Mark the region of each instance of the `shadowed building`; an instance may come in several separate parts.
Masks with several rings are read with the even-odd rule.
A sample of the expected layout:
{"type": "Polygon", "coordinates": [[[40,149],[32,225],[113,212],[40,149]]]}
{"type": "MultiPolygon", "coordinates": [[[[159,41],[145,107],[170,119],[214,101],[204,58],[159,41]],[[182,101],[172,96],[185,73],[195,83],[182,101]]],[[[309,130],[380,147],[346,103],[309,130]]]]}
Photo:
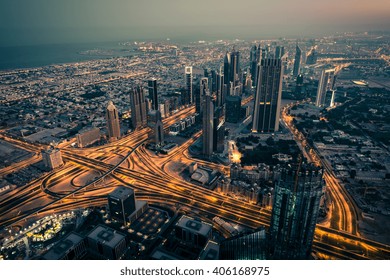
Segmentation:
{"type": "Polygon", "coordinates": [[[148,83],[148,94],[149,98],[152,102],[152,110],[158,110],[158,99],[157,84],[157,80],[153,78],[154,79],[149,80],[148,83]]]}
{"type": "Polygon", "coordinates": [[[135,129],[146,126],[147,122],[146,105],[143,89],[141,86],[137,86],[130,92],[131,110],[131,115],[133,128],[135,129]]]}
{"type": "Polygon", "coordinates": [[[213,152],[213,148],[214,122],[214,106],[210,95],[206,95],[205,100],[203,104],[203,137],[202,135],[203,141],[203,155],[207,157],[211,156],[213,152]]]}
{"type": "Polygon", "coordinates": [[[302,54],[300,47],[297,44],[296,47],[296,52],[295,56],[293,72],[293,76],[295,77],[300,74],[300,66],[302,54]]]}
{"type": "Polygon", "coordinates": [[[258,68],[258,82],[256,90],[255,103],[253,117],[253,123],[252,132],[256,133],[265,132],[265,133],[278,131],[279,127],[280,109],[281,104],[282,84],[283,68],[281,59],[273,59],[270,58],[266,59],[262,59],[258,68]]]}
{"type": "Polygon", "coordinates": [[[327,104],[326,99],[327,101],[327,93],[332,90],[334,89],[335,77],[335,70],[334,68],[332,69],[326,69],[322,70],[320,78],[318,84],[316,100],[316,106],[319,107],[327,107],[326,105],[330,105],[330,102],[327,104]]]}
{"type": "Polygon", "coordinates": [[[120,138],[121,134],[120,135],[120,130],[119,117],[117,109],[111,100],[110,100],[107,107],[106,112],[106,116],[108,135],[110,140],[116,140],[120,138]]]}
{"type": "Polygon", "coordinates": [[[306,259],[310,256],[312,244],[320,206],[320,201],[323,194],[323,169],[310,164],[294,164],[282,168],[280,178],[276,184],[274,198],[270,228],[270,259],[306,259]]]}
{"type": "Polygon", "coordinates": [[[183,103],[183,104],[187,105],[191,105],[193,102],[193,90],[192,86],[193,80],[193,73],[192,68],[191,66],[187,66],[186,68],[185,66],[185,85],[186,85],[184,98],[183,103]]]}

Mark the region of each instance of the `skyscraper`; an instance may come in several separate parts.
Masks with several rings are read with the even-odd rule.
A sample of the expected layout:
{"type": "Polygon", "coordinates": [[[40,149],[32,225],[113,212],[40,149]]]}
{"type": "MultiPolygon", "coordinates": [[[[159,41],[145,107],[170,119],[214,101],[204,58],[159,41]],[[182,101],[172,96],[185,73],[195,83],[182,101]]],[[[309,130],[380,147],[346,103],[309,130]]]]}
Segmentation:
{"type": "Polygon", "coordinates": [[[281,59],[285,53],[284,46],[276,46],[275,53],[275,58],[277,59],[281,59]]]}
{"type": "Polygon", "coordinates": [[[281,59],[273,59],[269,58],[267,59],[262,59],[258,68],[258,83],[256,89],[255,103],[253,117],[253,123],[252,132],[258,133],[261,132],[274,132],[279,130],[279,123],[281,100],[283,68],[281,59]]]}
{"type": "Polygon", "coordinates": [[[203,106],[204,96],[205,98],[206,94],[209,94],[208,83],[208,78],[204,77],[200,79],[199,86],[199,90],[196,90],[195,101],[196,112],[199,113],[200,117],[202,116],[203,110],[203,106]]]}
{"type": "Polygon", "coordinates": [[[239,87],[241,83],[240,80],[240,53],[237,51],[233,50],[230,54],[228,51],[225,55],[224,62],[224,84],[226,85],[227,89],[228,96],[232,93],[237,93],[239,90],[238,86],[239,87]]]}
{"type": "Polygon", "coordinates": [[[214,107],[211,96],[209,95],[204,96],[203,111],[203,155],[207,157],[211,156],[213,152],[213,141],[214,129],[213,131],[214,123],[214,107]]]}
{"type": "Polygon", "coordinates": [[[222,153],[224,149],[225,126],[225,108],[226,107],[222,106],[220,107],[216,107],[214,111],[214,115],[213,134],[213,151],[218,153],[222,153]]]}
{"type": "Polygon", "coordinates": [[[149,98],[152,102],[152,110],[158,110],[158,99],[157,84],[157,80],[153,78],[154,79],[149,80],[148,83],[148,90],[149,98]]]}
{"type": "Polygon", "coordinates": [[[189,105],[193,103],[193,92],[192,85],[193,79],[192,68],[191,66],[187,66],[186,68],[185,66],[185,75],[186,93],[184,104],[189,105]]]}
{"type": "MultiPolygon", "coordinates": [[[[250,71],[253,85],[256,86],[257,70],[257,66],[259,62],[258,54],[258,50],[256,45],[253,45],[250,52],[250,71]]],[[[260,49],[260,46],[259,47],[260,49]]]]}
{"type": "Polygon", "coordinates": [[[146,126],[147,122],[146,105],[143,89],[141,86],[136,86],[131,92],[130,90],[131,111],[132,124],[134,129],[136,129],[140,127],[146,126]]]}
{"type": "Polygon", "coordinates": [[[271,219],[270,230],[270,259],[305,259],[310,256],[312,243],[319,210],[321,197],[323,193],[323,170],[311,164],[303,164],[299,163],[282,168],[280,178],[277,182],[275,189],[274,200],[271,219]]]}
{"type": "Polygon", "coordinates": [[[238,123],[241,119],[242,114],[241,103],[242,98],[239,96],[230,96],[226,97],[226,122],[233,123],[238,123]]]}
{"type": "Polygon", "coordinates": [[[300,48],[297,44],[296,47],[296,51],[294,65],[293,72],[293,76],[296,77],[299,73],[300,75],[300,69],[301,57],[302,53],[300,48]]]}
{"type": "MultiPolygon", "coordinates": [[[[334,68],[332,69],[323,69],[318,83],[317,93],[316,100],[316,106],[319,107],[327,107],[326,104],[327,96],[327,92],[334,89],[335,77],[335,70],[334,68]]],[[[328,106],[331,103],[329,102],[328,106]]]]}
{"type": "Polygon", "coordinates": [[[120,132],[120,128],[118,112],[115,106],[111,100],[110,100],[106,109],[106,116],[108,135],[110,140],[114,140],[119,139],[121,135],[120,132]]]}

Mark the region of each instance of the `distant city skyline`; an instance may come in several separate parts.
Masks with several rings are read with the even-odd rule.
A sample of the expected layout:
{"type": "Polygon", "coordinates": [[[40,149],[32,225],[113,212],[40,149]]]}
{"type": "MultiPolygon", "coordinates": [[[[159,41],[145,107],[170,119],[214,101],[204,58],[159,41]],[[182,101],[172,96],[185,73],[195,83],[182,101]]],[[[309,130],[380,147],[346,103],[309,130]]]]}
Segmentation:
{"type": "Polygon", "coordinates": [[[230,0],[226,1],[209,1],[201,0],[194,2],[175,0],[161,1],[157,0],[137,1],[129,1],[115,0],[110,2],[99,0],[74,1],[76,0],[60,1],[37,0],[33,1],[17,0],[0,3],[0,46],[57,43],[66,43],[98,41],[148,39],[170,37],[177,39],[182,39],[191,36],[195,39],[207,38],[254,38],[276,36],[309,36],[314,34],[341,31],[372,30],[386,30],[390,23],[389,15],[390,11],[390,4],[382,0],[365,1],[359,0],[316,2],[305,0],[299,0],[286,2],[278,0],[273,2],[253,0],[244,0],[240,2],[240,9],[230,0]],[[207,10],[198,8],[207,6],[207,10]]]}

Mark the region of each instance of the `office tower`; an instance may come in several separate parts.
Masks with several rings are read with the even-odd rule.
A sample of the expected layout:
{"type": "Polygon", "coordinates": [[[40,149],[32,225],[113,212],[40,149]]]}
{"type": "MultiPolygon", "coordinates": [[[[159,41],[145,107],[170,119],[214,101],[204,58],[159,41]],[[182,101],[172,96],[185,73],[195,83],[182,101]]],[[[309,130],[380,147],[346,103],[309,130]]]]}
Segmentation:
{"type": "Polygon", "coordinates": [[[227,96],[226,99],[226,122],[231,123],[238,123],[241,119],[242,114],[241,105],[242,98],[239,96],[227,96]]]}
{"type": "Polygon", "coordinates": [[[211,70],[211,79],[210,88],[209,86],[210,91],[212,94],[217,93],[217,86],[218,72],[215,70],[211,70]]]}
{"type": "Polygon", "coordinates": [[[211,96],[209,95],[204,96],[203,111],[203,155],[207,157],[211,156],[213,152],[213,136],[214,114],[214,107],[211,96]]]}
{"type": "Polygon", "coordinates": [[[262,59],[258,69],[258,83],[256,89],[255,103],[253,117],[253,123],[252,132],[256,133],[265,132],[273,132],[278,131],[279,127],[280,108],[281,104],[282,85],[283,68],[281,59],[262,59]]]}
{"type": "Polygon", "coordinates": [[[296,51],[294,65],[293,72],[293,76],[296,77],[300,72],[301,55],[302,53],[300,48],[297,44],[296,47],[296,51]]]}
{"type": "Polygon", "coordinates": [[[225,127],[225,113],[224,106],[220,106],[222,107],[216,107],[214,114],[213,135],[213,151],[218,153],[222,153],[224,151],[224,147],[225,127]]]}
{"type": "Polygon", "coordinates": [[[219,71],[216,76],[216,104],[218,107],[224,105],[225,103],[226,92],[224,88],[224,76],[221,71],[219,71]]]}
{"type": "Polygon", "coordinates": [[[301,74],[299,74],[296,79],[296,85],[295,92],[298,94],[302,93],[303,85],[303,75],[301,74]]]}
{"type": "Polygon", "coordinates": [[[111,100],[110,100],[107,107],[106,112],[107,129],[108,131],[109,140],[115,140],[119,139],[121,135],[120,132],[120,128],[118,112],[115,106],[111,100]]]}
{"type": "Polygon", "coordinates": [[[45,166],[48,170],[52,170],[57,168],[63,165],[63,159],[62,161],[61,151],[57,148],[49,148],[51,149],[43,150],[42,152],[42,156],[43,162],[45,166]]]}
{"type": "Polygon", "coordinates": [[[134,129],[136,129],[145,126],[147,123],[146,104],[143,89],[141,86],[137,86],[130,92],[131,110],[132,124],[134,129]]]}
{"type": "MultiPolygon", "coordinates": [[[[257,71],[257,66],[259,62],[259,57],[257,56],[261,54],[259,53],[256,45],[253,45],[250,52],[250,72],[252,79],[252,83],[255,87],[256,83],[257,71]]],[[[260,45],[259,48],[260,50],[260,45]]]]}
{"type": "Polygon", "coordinates": [[[192,67],[185,67],[185,78],[186,90],[186,94],[184,102],[187,105],[189,105],[193,103],[193,93],[192,84],[193,80],[192,67]]]}
{"type": "Polygon", "coordinates": [[[331,92],[332,92],[330,104],[330,107],[334,107],[335,105],[335,100],[336,90],[332,90],[331,92]]]}
{"type": "Polygon", "coordinates": [[[219,251],[221,260],[265,260],[267,256],[266,235],[266,230],[262,227],[251,232],[243,233],[233,237],[221,241],[219,251]]]}
{"type": "Polygon", "coordinates": [[[228,96],[232,93],[237,92],[241,83],[240,82],[240,53],[237,51],[233,50],[231,53],[227,52],[224,59],[224,84],[226,85],[227,89],[228,96]]]}
{"type": "Polygon", "coordinates": [[[335,77],[335,70],[334,68],[332,69],[324,69],[322,70],[318,84],[316,100],[316,106],[319,107],[327,107],[327,101],[326,103],[327,97],[327,92],[334,89],[335,77]]]}
{"type": "Polygon", "coordinates": [[[275,58],[277,59],[281,59],[284,55],[285,53],[284,46],[276,46],[275,53],[275,58]]]}
{"type": "Polygon", "coordinates": [[[149,80],[148,83],[148,90],[149,98],[152,102],[152,110],[158,110],[158,99],[157,84],[157,80],[153,78],[154,79],[149,80]]]}
{"type": "Polygon", "coordinates": [[[136,206],[134,190],[130,188],[124,186],[120,186],[108,195],[108,203],[111,219],[115,220],[119,222],[126,223],[130,215],[136,210],[136,206]]]}
{"type": "Polygon", "coordinates": [[[95,143],[100,140],[100,129],[96,127],[91,127],[84,129],[80,130],[78,134],[76,134],[77,146],[80,148],[82,148],[86,146],[91,145],[95,143]]]}
{"type": "Polygon", "coordinates": [[[164,135],[163,124],[161,118],[161,112],[158,110],[153,110],[149,112],[149,126],[152,130],[152,136],[151,138],[153,143],[158,146],[162,146],[164,141],[164,135]]]}
{"type": "Polygon", "coordinates": [[[196,90],[195,100],[195,104],[196,112],[199,113],[200,117],[202,116],[203,110],[203,106],[204,96],[205,98],[206,94],[209,94],[208,85],[208,78],[204,77],[200,79],[199,86],[199,90],[196,90]]]}
{"type": "Polygon", "coordinates": [[[321,197],[323,193],[323,170],[311,164],[300,164],[288,165],[282,168],[280,178],[276,183],[270,228],[270,259],[306,259],[310,256],[312,243],[319,210],[321,197]]]}

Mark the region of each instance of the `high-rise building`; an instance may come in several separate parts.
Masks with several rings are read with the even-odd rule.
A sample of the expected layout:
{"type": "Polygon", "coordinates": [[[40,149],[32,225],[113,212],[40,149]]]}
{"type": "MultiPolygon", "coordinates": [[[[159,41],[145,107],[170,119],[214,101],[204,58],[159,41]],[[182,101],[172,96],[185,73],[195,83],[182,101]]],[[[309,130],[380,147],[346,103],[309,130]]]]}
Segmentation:
{"type": "Polygon", "coordinates": [[[266,59],[262,59],[258,68],[258,83],[256,89],[255,103],[253,117],[253,123],[252,132],[258,133],[263,132],[273,132],[278,131],[279,127],[280,109],[281,104],[282,84],[283,68],[281,59],[273,59],[270,58],[266,59]]]}
{"type": "Polygon", "coordinates": [[[302,93],[304,78],[303,80],[303,75],[301,74],[299,74],[296,79],[296,85],[295,92],[298,94],[302,93]]]}
{"type": "Polygon", "coordinates": [[[199,90],[196,90],[195,100],[195,104],[196,112],[199,113],[200,117],[202,116],[203,110],[203,104],[204,98],[208,93],[209,95],[208,82],[209,82],[208,78],[204,77],[200,79],[199,86],[199,90]]]}
{"type": "Polygon", "coordinates": [[[149,112],[149,126],[152,130],[152,135],[151,139],[154,144],[159,146],[163,145],[164,139],[164,133],[163,124],[161,119],[161,115],[160,111],[156,110],[153,110],[149,112]]]}
{"type": "Polygon", "coordinates": [[[220,106],[222,107],[216,107],[214,111],[214,115],[213,134],[213,151],[218,153],[222,153],[224,151],[224,147],[225,127],[225,113],[224,106],[220,106]]]}
{"type": "Polygon", "coordinates": [[[133,189],[124,186],[120,186],[108,195],[108,202],[110,215],[112,219],[121,222],[126,223],[128,218],[136,209],[135,194],[133,189]]]}
{"type": "Polygon", "coordinates": [[[219,252],[221,260],[265,260],[267,256],[266,235],[266,230],[262,227],[251,232],[243,233],[233,237],[223,240],[220,244],[220,248],[219,252]]]}
{"type": "Polygon", "coordinates": [[[224,76],[221,71],[219,71],[216,76],[216,104],[218,107],[224,105],[225,103],[226,91],[224,87],[224,76]]]}
{"type": "Polygon", "coordinates": [[[239,96],[230,96],[226,97],[226,122],[231,123],[238,123],[241,119],[242,114],[241,105],[241,97],[239,96]]]}
{"type": "Polygon", "coordinates": [[[149,80],[148,83],[148,92],[149,98],[152,102],[152,110],[158,110],[158,99],[157,84],[157,80],[153,78],[154,79],[149,80]]]}
{"type": "Polygon", "coordinates": [[[132,124],[134,129],[135,129],[146,126],[147,122],[146,104],[144,94],[143,88],[140,86],[136,86],[131,92],[130,90],[131,111],[132,124]]]}
{"type": "Polygon", "coordinates": [[[184,103],[187,105],[189,105],[193,103],[193,91],[192,87],[193,79],[192,68],[191,66],[187,66],[186,68],[185,66],[185,75],[186,93],[184,103]]]}
{"type": "Polygon", "coordinates": [[[326,105],[330,106],[330,101],[327,105],[326,99],[327,101],[327,92],[332,90],[334,89],[335,77],[335,70],[334,68],[332,69],[323,69],[318,83],[317,93],[316,100],[316,106],[319,107],[327,107],[326,105]]]}
{"type": "Polygon", "coordinates": [[[311,164],[300,164],[289,165],[281,169],[280,179],[276,182],[270,228],[270,259],[307,259],[310,255],[316,224],[320,206],[320,201],[323,194],[323,170],[311,164]]]}
{"type": "Polygon", "coordinates": [[[228,96],[232,93],[237,93],[237,89],[238,90],[241,83],[240,78],[240,53],[237,51],[233,50],[230,54],[228,51],[225,55],[224,62],[224,84],[226,85],[227,89],[228,96]]]}
{"type": "Polygon", "coordinates": [[[115,140],[119,139],[121,135],[120,130],[119,117],[118,112],[115,106],[111,100],[110,100],[106,109],[106,116],[108,135],[110,140],[115,140]]]}
{"type": "Polygon", "coordinates": [[[260,46],[259,44],[258,49],[256,45],[253,45],[250,52],[250,71],[253,85],[256,86],[257,78],[257,72],[258,64],[260,60],[260,46]]]}
{"type": "Polygon", "coordinates": [[[203,106],[203,155],[207,157],[211,156],[213,152],[213,134],[214,128],[213,130],[214,122],[214,107],[211,96],[206,94],[203,106]]]}
{"type": "Polygon", "coordinates": [[[295,77],[300,74],[300,67],[302,52],[299,46],[297,44],[296,47],[296,52],[295,56],[293,72],[293,76],[295,77]]]}
{"type": "Polygon", "coordinates": [[[275,58],[277,59],[281,59],[284,55],[285,53],[284,46],[276,46],[275,53],[275,58]]]}
{"type": "Polygon", "coordinates": [[[204,248],[208,241],[212,236],[212,225],[199,220],[183,215],[185,216],[181,216],[177,223],[174,226],[176,238],[182,242],[185,243],[189,246],[197,248],[204,248]]]}
{"type": "Polygon", "coordinates": [[[43,163],[48,170],[52,170],[57,168],[63,165],[63,159],[62,161],[61,151],[57,148],[49,148],[51,149],[43,150],[42,153],[43,163]]]}

